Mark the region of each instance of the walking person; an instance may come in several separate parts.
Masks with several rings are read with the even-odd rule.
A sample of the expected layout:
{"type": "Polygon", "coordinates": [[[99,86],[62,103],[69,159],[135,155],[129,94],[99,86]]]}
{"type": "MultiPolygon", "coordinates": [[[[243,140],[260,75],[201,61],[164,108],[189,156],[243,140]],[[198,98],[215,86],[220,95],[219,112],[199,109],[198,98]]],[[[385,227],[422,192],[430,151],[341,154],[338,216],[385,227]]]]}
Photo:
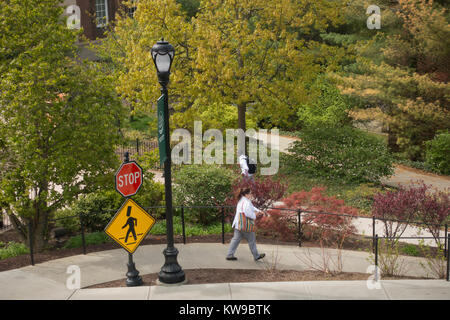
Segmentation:
{"type": "Polygon", "coordinates": [[[239,158],[239,162],[241,170],[241,175],[246,179],[250,181],[253,181],[253,176],[256,172],[256,165],[252,158],[251,162],[249,158],[249,157],[244,154],[242,154],[239,158]]]}
{"type": "Polygon", "coordinates": [[[238,202],[235,215],[232,226],[234,229],[234,235],[230,243],[229,249],[226,258],[228,260],[237,260],[234,254],[242,238],[244,238],[248,241],[249,247],[255,261],[259,260],[265,257],[265,253],[259,254],[256,245],[256,238],[254,230],[254,221],[256,218],[256,212],[261,212],[260,210],[254,207],[249,197],[251,194],[250,188],[241,188],[238,195],[238,202]]]}

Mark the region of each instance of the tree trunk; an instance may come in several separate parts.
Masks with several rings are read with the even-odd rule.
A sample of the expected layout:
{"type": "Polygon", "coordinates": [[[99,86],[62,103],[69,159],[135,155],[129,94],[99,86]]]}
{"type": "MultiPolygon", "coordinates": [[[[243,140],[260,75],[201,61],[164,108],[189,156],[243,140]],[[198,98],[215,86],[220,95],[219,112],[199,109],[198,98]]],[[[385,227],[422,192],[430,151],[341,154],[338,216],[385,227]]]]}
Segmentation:
{"type": "MultiPolygon", "coordinates": [[[[244,149],[243,151],[246,155],[247,153],[247,145],[245,136],[246,126],[246,104],[242,104],[238,105],[238,129],[242,129],[244,133],[244,139],[245,143],[244,144],[244,149]]],[[[240,150],[237,151],[240,152],[240,150]]]]}
{"type": "Polygon", "coordinates": [[[240,104],[242,105],[238,105],[238,128],[243,130],[245,133],[246,129],[246,104],[240,104]]]}
{"type": "Polygon", "coordinates": [[[397,137],[389,128],[388,130],[388,149],[392,152],[397,153],[395,152],[399,152],[399,147],[397,144],[397,137]]]}
{"type": "Polygon", "coordinates": [[[33,231],[33,236],[34,240],[33,245],[35,253],[36,252],[41,252],[44,248],[47,242],[47,228],[46,224],[42,218],[37,224],[33,231]]]}

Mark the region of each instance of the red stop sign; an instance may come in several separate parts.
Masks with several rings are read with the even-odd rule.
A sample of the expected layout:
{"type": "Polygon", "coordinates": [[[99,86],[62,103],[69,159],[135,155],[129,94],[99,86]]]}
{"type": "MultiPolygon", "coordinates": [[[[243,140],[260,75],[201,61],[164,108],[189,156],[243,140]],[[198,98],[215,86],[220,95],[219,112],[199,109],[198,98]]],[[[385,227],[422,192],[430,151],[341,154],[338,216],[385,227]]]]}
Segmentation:
{"type": "Polygon", "coordinates": [[[115,183],[116,189],[122,196],[127,197],[131,196],[136,194],[142,184],[142,168],[134,161],[122,164],[116,173],[115,178],[115,183]]]}

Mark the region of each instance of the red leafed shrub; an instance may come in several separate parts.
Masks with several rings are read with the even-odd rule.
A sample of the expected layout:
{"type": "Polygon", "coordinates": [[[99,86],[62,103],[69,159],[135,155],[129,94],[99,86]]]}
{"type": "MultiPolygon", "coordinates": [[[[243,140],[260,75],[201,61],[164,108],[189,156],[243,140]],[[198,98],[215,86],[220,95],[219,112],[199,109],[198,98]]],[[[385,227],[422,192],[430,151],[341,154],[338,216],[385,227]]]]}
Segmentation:
{"type": "Polygon", "coordinates": [[[354,207],[346,206],[344,200],[338,199],[334,196],[330,197],[324,195],[325,187],[316,187],[308,191],[303,191],[294,193],[282,200],[288,208],[300,209],[304,211],[310,211],[307,213],[302,213],[302,225],[307,225],[311,227],[306,229],[305,236],[313,239],[315,235],[319,237],[319,240],[327,244],[337,240],[341,244],[347,237],[356,232],[356,228],[352,225],[353,216],[357,216],[358,210],[354,207]]]}
{"type": "MultiPolygon", "coordinates": [[[[227,200],[227,205],[236,206],[238,201],[237,196],[241,188],[250,188],[252,193],[252,201],[253,205],[262,211],[266,211],[270,207],[276,202],[283,198],[288,185],[280,180],[276,180],[269,176],[265,176],[263,177],[255,177],[254,181],[250,181],[245,179],[239,178],[232,184],[232,189],[227,200]]],[[[271,236],[277,236],[270,230],[274,230],[269,225],[274,224],[278,224],[277,219],[282,216],[274,215],[272,221],[264,221],[264,217],[258,216],[255,222],[257,229],[261,228],[261,222],[265,229],[271,231],[267,233],[261,230],[263,234],[271,236]]],[[[231,222],[234,217],[235,210],[226,210],[226,216],[231,222]]],[[[283,225],[284,226],[277,229],[284,228],[282,234],[287,232],[288,227],[283,225]]]]}
{"type": "Polygon", "coordinates": [[[450,202],[448,192],[433,190],[430,186],[425,184],[421,181],[411,187],[407,188],[401,186],[398,190],[385,193],[380,193],[374,196],[372,213],[376,218],[385,219],[383,221],[385,228],[385,235],[394,238],[393,242],[400,237],[411,222],[418,221],[425,223],[426,227],[434,237],[437,244],[440,243],[439,235],[440,227],[448,218],[450,214],[450,202]],[[391,220],[402,220],[401,224],[391,220]]]}
{"type": "Polygon", "coordinates": [[[240,178],[234,181],[227,203],[234,206],[238,203],[237,195],[241,188],[250,188],[252,193],[252,202],[254,206],[263,211],[267,210],[267,208],[271,207],[274,203],[278,201],[283,197],[288,186],[287,183],[284,183],[279,180],[276,180],[269,176],[262,177],[254,178],[254,181],[249,180],[240,178]]]}
{"type": "MultiPolygon", "coordinates": [[[[315,213],[302,213],[302,231],[304,236],[311,239],[317,237],[323,245],[328,245],[337,241],[340,246],[349,235],[354,234],[356,230],[352,223],[353,216],[357,215],[357,209],[345,205],[344,201],[333,197],[328,197],[322,193],[327,189],[315,187],[310,191],[295,192],[282,200],[284,204],[278,207],[287,208],[297,210],[313,211],[315,213]]],[[[269,233],[280,236],[284,240],[292,239],[297,237],[297,222],[293,223],[297,218],[297,212],[273,209],[267,212],[267,215],[261,219],[257,225],[261,233],[269,233]]]]}
{"type": "Polygon", "coordinates": [[[428,230],[432,235],[435,239],[436,243],[441,246],[444,240],[439,238],[441,226],[447,221],[450,214],[450,198],[448,193],[435,191],[436,192],[426,197],[419,207],[419,215],[422,221],[426,225],[428,230]]]}
{"type": "Polygon", "coordinates": [[[291,211],[287,211],[276,209],[272,209],[267,212],[265,216],[258,218],[256,222],[257,230],[258,234],[266,236],[283,241],[293,241],[298,240],[297,224],[296,219],[297,215],[291,211]]]}

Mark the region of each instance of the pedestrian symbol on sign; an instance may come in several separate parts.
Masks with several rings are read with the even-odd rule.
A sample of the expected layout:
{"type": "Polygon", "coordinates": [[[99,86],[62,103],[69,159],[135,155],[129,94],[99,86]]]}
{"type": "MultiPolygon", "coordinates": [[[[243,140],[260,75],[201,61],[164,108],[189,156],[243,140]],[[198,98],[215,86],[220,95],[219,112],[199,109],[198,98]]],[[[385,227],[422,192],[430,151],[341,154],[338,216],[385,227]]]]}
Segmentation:
{"type": "Polygon", "coordinates": [[[121,228],[124,229],[127,225],[128,227],[128,229],[125,238],[125,242],[126,244],[130,233],[131,232],[132,234],[135,242],[137,239],[135,230],[135,226],[137,226],[137,219],[130,216],[131,214],[132,207],[130,206],[128,206],[127,211],[127,216],[128,217],[126,224],[121,228]]]}

